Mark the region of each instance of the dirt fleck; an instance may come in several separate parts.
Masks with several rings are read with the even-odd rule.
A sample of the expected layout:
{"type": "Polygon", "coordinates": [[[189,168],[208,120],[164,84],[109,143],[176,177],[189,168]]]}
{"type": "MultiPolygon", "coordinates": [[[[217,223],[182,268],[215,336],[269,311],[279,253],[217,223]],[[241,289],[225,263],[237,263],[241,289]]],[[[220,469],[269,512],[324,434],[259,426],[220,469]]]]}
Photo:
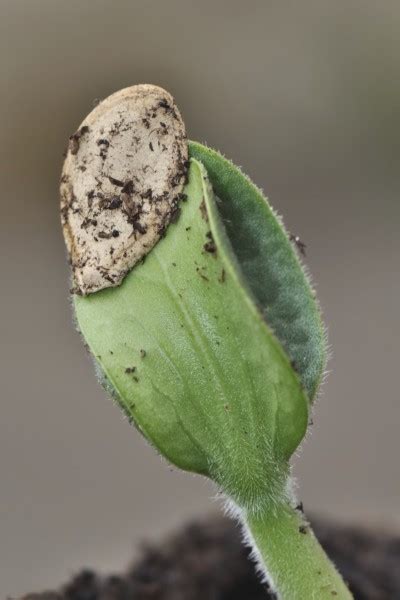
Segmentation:
{"type": "Polygon", "coordinates": [[[107,240],[118,237],[120,234],[118,230],[113,230],[109,232],[104,231],[100,231],[98,234],[98,236],[100,239],[107,240]]]}
{"type": "Polygon", "coordinates": [[[121,193],[126,193],[124,194],[131,195],[134,191],[134,184],[132,179],[128,180],[123,184],[122,190],[121,188],[121,193]]]}
{"type": "Polygon", "coordinates": [[[199,206],[202,218],[207,222],[209,221],[208,216],[207,210],[204,198],[203,199],[199,206]]]}
{"type": "Polygon", "coordinates": [[[304,257],[306,257],[306,249],[307,247],[305,243],[301,240],[299,236],[292,234],[290,234],[289,238],[291,242],[294,242],[300,254],[304,257]]]}
{"type": "Polygon", "coordinates": [[[204,252],[205,251],[214,255],[216,254],[217,250],[217,248],[213,240],[211,240],[207,242],[203,245],[204,252]]]}
{"type": "Polygon", "coordinates": [[[79,130],[69,137],[69,149],[71,153],[71,154],[75,155],[78,153],[80,145],[80,140],[82,136],[89,132],[89,127],[87,126],[82,126],[79,130]]]}
{"type": "Polygon", "coordinates": [[[118,187],[122,187],[124,186],[124,182],[115,178],[111,176],[108,176],[109,182],[118,187]]]}
{"type": "Polygon", "coordinates": [[[302,526],[299,526],[299,533],[304,534],[304,535],[308,533],[308,527],[304,525],[300,525],[302,526]]]}
{"type": "Polygon", "coordinates": [[[196,271],[198,274],[204,281],[209,282],[209,278],[205,275],[201,271],[200,267],[196,267],[196,271]]]}
{"type": "Polygon", "coordinates": [[[119,196],[113,196],[109,198],[102,198],[99,203],[99,208],[102,210],[115,210],[121,207],[122,203],[122,198],[119,196]]]}

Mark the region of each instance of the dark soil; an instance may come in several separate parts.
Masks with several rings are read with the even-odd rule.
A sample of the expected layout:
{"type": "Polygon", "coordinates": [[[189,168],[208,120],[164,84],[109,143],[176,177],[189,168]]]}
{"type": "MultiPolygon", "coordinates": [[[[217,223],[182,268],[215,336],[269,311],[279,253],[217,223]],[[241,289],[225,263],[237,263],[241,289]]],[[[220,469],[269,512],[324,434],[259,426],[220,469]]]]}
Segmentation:
{"type": "MultiPolygon", "coordinates": [[[[23,600],[267,600],[272,597],[256,577],[252,563],[248,560],[248,550],[242,547],[238,529],[231,521],[220,518],[212,518],[191,524],[164,543],[143,548],[139,559],[123,574],[102,577],[89,570],[84,570],[58,591],[27,595],[23,600]]],[[[348,583],[356,600],[400,600],[400,535],[390,535],[386,533],[334,524],[324,520],[312,519],[314,529],[322,544],[348,583]]]]}

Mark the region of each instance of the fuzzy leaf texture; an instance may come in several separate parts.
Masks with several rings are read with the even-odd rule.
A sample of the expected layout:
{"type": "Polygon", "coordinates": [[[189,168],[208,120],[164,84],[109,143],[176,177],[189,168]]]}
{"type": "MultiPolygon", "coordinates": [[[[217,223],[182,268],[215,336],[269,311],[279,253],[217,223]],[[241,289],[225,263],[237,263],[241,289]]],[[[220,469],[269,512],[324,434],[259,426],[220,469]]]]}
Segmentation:
{"type": "Polygon", "coordinates": [[[216,152],[192,142],[189,147],[191,158],[188,182],[178,221],[169,225],[166,235],[149,253],[144,263],[137,265],[117,288],[106,289],[85,297],[75,296],[75,309],[79,327],[102,372],[106,384],[128,417],[159,452],[179,468],[209,476],[239,505],[254,513],[283,496],[288,472],[288,461],[305,435],[310,405],[318,387],[325,362],[324,333],[319,312],[310,286],[286,232],[261,193],[240,170],[216,152]]]}

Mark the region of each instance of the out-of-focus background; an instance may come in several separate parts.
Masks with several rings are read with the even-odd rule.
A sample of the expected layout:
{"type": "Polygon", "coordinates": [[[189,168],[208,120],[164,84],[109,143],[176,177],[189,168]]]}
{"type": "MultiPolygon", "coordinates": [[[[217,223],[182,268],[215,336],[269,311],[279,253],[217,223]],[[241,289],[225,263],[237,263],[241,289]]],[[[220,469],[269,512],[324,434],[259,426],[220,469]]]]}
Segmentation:
{"type": "Polygon", "coordinates": [[[399,388],[399,241],[400,4],[397,0],[285,1],[204,0],[200,2],[140,0],[2,0],[0,24],[1,107],[0,128],[1,177],[0,256],[1,265],[0,536],[0,596],[13,596],[59,583],[84,564],[107,570],[124,566],[139,540],[155,538],[193,516],[210,510],[213,490],[206,481],[169,469],[131,428],[99,386],[78,334],[74,330],[68,293],[68,275],[58,213],[58,181],[65,142],[97,100],[125,86],[141,82],[157,83],[172,92],[181,108],[191,138],[213,144],[240,165],[262,186],[290,229],[307,243],[307,263],[315,280],[328,326],[333,359],[311,432],[294,467],[300,482],[299,494],[307,508],[348,520],[400,524],[399,435],[400,409],[399,388]]]}

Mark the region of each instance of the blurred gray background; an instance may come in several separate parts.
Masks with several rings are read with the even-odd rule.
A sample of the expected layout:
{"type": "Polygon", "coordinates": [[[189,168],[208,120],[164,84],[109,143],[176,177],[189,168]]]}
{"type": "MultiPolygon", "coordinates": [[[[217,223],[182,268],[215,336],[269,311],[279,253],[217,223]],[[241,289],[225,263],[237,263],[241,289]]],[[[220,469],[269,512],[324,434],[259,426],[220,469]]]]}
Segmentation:
{"type": "Polygon", "coordinates": [[[83,565],[98,567],[106,571],[126,565],[136,544],[143,538],[155,539],[195,515],[217,509],[209,500],[215,492],[206,481],[169,469],[140,438],[97,384],[90,361],[72,324],[67,267],[58,216],[58,181],[65,142],[96,101],[125,86],[145,81],[158,84],[173,92],[184,116],[190,137],[214,145],[239,164],[262,186],[290,229],[307,243],[307,262],[317,286],[326,319],[333,356],[329,366],[330,374],[315,413],[315,423],[294,467],[306,508],[347,520],[400,523],[398,355],[399,325],[399,216],[400,4],[397,0],[331,1],[210,1],[4,0],[0,2],[1,128],[1,214],[0,259],[1,263],[0,542],[0,597],[13,596],[59,583],[83,565]]]}

